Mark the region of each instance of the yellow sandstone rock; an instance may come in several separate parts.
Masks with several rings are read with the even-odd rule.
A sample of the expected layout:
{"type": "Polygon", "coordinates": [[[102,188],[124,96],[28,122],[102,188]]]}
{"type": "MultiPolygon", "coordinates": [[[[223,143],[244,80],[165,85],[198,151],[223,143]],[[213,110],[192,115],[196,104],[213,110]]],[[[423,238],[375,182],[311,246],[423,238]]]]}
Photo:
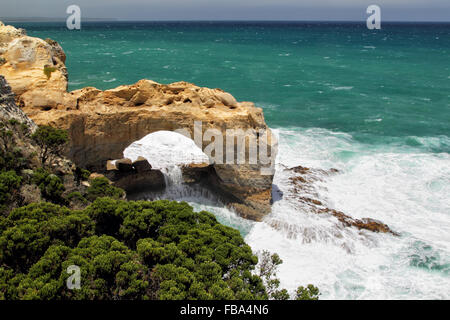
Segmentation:
{"type": "MultiPolygon", "coordinates": [[[[203,88],[187,82],[179,82],[166,85],[149,80],[141,80],[132,85],[125,85],[109,90],[103,91],[89,87],[67,93],[67,71],[64,64],[65,55],[62,49],[55,41],[29,37],[21,31],[9,26],[0,26],[0,48],[5,48],[0,54],[0,58],[5,62],[0,65],[0,72],[10,84],[18,102],[27,115],[37,123],[50,125],[68,130],[70,137],[69,157],[79,166],[84,166],[92,170],[105,170],[108,160],[121,158],[123,150],[133,142],[151,133],[162,130],[173,131],[179,129],[185,129],[194,137],[194,121],[202,121],[202,133],[209,129],[215,129],[225,137],[227,129],[240,129],[251,132],[257,142],[261,138],[258,131],[262,130],[268,133],[269,151],[276,142],[265,122],[262,110],[250,102],[239,102],[230,94],[218,89],[203,88]],[[50,76],[44,72],[44,68],[51,68],[50,76]]],[[[247,219],[259,220],[270,211],[271,192],[273,175],[269,174],[261,175],[261,168],[269,166],[259,162],[255,164],[225,164],[213,163],[215,176],[217,190],[230,196],[232,206],[247,219]]],[[[200,147],[204,150],[211,141],[205,140],[200,147]]]]}

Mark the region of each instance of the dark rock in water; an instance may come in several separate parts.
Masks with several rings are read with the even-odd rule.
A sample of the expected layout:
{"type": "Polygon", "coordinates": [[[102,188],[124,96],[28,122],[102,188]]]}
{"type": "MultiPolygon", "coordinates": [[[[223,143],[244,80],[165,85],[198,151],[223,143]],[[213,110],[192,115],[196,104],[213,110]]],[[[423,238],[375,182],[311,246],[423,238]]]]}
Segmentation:
{"type": "Polygon", "coordinates": [[[319,213],[328,213],[332,215],[338,219],[343,225],[348,227],[352,226],[358,228],[359,230],[364,229],[372,232],[383,233],[389,233],[396,236],[399,236],[399,234],[391,230],[389,226],[377,220],[369,218],[355,219],[341,212],[333,209],[325,208],[323,209],[319,209],[319,213]]]}
{"type": "Polygon", "coordinates": [[[310,168],[305,167],[301,166],[298,166],[288,169],[291,170],[295,172],[295,173],[304,174],[308,173],[310,170],[310,168]]]}
{"type": "Polygon", "coordinates": [[[292,185],[291,191],[291,197],[297,200],[300,207],[304,210],[305,208],[309,211],[319,214],[329,214],[333,216],[345,227],[355,227],[360,230],[364,229],[372,232],[389,233],[396,236],[399,236],[399,234],[390,229],[387,225],[379,221],[369,218],[356,219],[351,217],[340,211],[328,208],[324,203],[314,198],[318,195],[313,184],[318,181],[324,181],[328,176],[339,173],[339,170],[333,168],[328,170],[326,170],[297,166],[286,170],[292,171],[297,174],[289,178],[292,185]]]}
{"type": "Polygon", "coordinates": [[[315,173],[316,174],[320,174],[325,176],[338,173],[340,172],[338,169],[332,168],[328,170],[318,169],[314,169],[306,167],[301,166],[298,166],[287,169],[293,171],[296,173],[304,175],[307,174],[311,174],[315,173]]]}
{"type": "Polygon", "coordinates": [[[129,172],[133,171],[133,164],[131,160],[127,158],[122,159],[116,160],[115,164],[118,170],[122,172],[129,172]]]}
{"type": "Polygon", "coordinates": [[[139,156],[137,160],[132,163],[133,166],[137,173],[140,173],[150,171],[152,170],[152,167],[148,160],[143,157],[139,156]]]}
{"type": "Polygon", "coordinates": [[[125,172],[115,171],[111,176],[109,173],[108,177],[113,181],[114,186],[119,187],[125,190],[127,194],[141,191],[146,190],[152,191],[161,190],[166,187],[165,181],[163,173],[159,170],[151,170],[139,173],[134,171],[129,172],[125,172]]]}
{"type": "Polygon", "coordinates": [[[394,235],[399,236],[399,234],[393,231],[385,224],[380,221],[374,219],[368,218],[363,218],[360,220],[355,220],[354,226],[355,226],[360,229],[366,229],[375,232],[390,233],[394,235]]]}

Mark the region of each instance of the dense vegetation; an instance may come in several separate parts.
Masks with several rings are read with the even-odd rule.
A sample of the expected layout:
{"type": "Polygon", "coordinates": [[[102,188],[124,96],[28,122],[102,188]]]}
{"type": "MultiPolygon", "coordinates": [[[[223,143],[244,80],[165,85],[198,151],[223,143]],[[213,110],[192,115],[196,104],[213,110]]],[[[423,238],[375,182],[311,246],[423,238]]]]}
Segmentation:
{"type": "MultiPolygon", "coordinates": [[[[14,121],[0,125],[0,299],[219,299],[290,299],[288,292],[279,288],[279,282],[276,278],[277,266],[283,262],[277,255],[263,252],[259,262],[238,231],[220,224],[209,212],[195,212],[188,204],[168,201],[126,201],[124,191],[111,185],[109,180],[103,177],[89,179],[90,171],[78,168],[61,173],[61,168],[55,167],[55,161],[61,161],[60,153],[67,141],[67,132],[49,127],[40,127],[33,134],[21,124],[14,121]],[[69,266],[79,266],[81,273],[81,289],[69,290],[67,284],[69,266]],[[37,191],[36,201],[26,200],[31,190],[37,191]],[[34,153],[26,153],[26,149],[34,149],[34,153]],[[22,148],[13,147],[22,144],[22,148]]],[[[316,287],[298,288],[294,298],[305,299],[317,299],[319,294],[316,287]]]]}
{"type": "Polygon", "coordinates": [[[195,213],[188,204],[162,200],[152,202],[140,201],[136,202],[117,200],[105,197],[96,200],[84,210],[75,211],[50,203],[33,204],[13,210],[0,224],[0,297],[7,299],[155,299],[255,299],[267,297],[261,278],[251,273],[258,260],[245,243],[237,230],[219,224],[212,214],[205,212],[195,213]],[[67,290],[66,281],[69,275],[66,270],[70,264],[81,267],[82,290],[67,290]]]}

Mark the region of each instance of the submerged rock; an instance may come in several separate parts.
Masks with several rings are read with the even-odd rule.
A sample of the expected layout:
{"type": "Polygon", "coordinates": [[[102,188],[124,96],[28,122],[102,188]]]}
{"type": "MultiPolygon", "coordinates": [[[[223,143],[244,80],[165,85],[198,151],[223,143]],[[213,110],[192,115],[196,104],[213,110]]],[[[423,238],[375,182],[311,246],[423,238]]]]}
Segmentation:
{"type": "Polygon", "coordinates": [[[293,196],[303,208],[308,208],[309,211],[319,214],[326,214],[334,216],[344,227],[355,227],[360,230],[364,229],[372,232],[389,233],[396,236],[399,236],[399,234],[390,229],[387,225],[377,220],[369,218],[356,219],[349,216],[342,212],[326,207],[324,203],[317,199],[313,198],[313,196],[318,196],[313,185],[316,181],[323,181],[328,176],[339,173],[339,170],[333,168],[328,170],[308,168],[306,167],[299,166],[287,169],[295,173],[296,174],[288,179],[291,183],[291,191],[293,196]]]}

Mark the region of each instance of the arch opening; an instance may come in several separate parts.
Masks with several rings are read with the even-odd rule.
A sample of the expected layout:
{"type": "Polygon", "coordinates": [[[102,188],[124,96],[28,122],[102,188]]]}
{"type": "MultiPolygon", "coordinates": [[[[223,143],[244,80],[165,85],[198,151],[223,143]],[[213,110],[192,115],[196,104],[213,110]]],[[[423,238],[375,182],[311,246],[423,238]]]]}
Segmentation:
{"type": "Polygon", "coordinates": [[[236,212],[226,205],[226,201],[210,182],[211,177],[215,178],[215,172],[212,164],[213,160],[209,158],[193,140],[178,132],[162,130],[148,134],[143,138],[132,143],[123,151],[123,156],[135,162],[140,157],[145,158],[151,165],[153,170],[159,170],[164,174],[166,187],[162,190],[144,189],[128,194],[129,200],[153,200],[166,199],[187,202],[197,210],[206,210],[213,213],[221,222],[239,229],[245,235],[252,226],[251,222],[239,216],[236,212]]]}
{"type": "Polygon", "coordinates": [[[179,133],[172,131],[166,131],[162,130],[148,134],[141,139],[130,144],[123,152],[124,157],[135,161],[140,157],[147,159],[154,169],[161,170],[166,179],[166,186],[183,183],[180,167],[193,164],[210,164],[210,158],[196,145],[194,141],[179,133]]]}

